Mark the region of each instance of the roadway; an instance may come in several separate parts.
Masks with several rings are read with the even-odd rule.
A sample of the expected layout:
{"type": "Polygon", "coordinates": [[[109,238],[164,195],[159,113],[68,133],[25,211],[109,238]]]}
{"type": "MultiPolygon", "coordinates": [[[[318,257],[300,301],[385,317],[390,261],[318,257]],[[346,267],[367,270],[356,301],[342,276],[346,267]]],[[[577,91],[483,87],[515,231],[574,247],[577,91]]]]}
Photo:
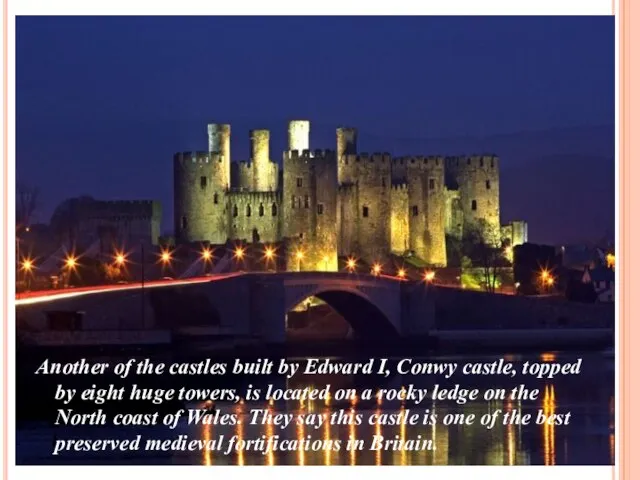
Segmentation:
{"type": "MultiPolygon", "coordinates": [[[[42,303],[82,296],[119,291],[135,290],[143,288],[147,289],[169,287],[217,281],[244,275],[251,274],[251,272],[234,272],[223,274],[213,274],[185,279],[168,279],[149,281],[132,283],[109,285],[104,285],[58,289],[45,290],[26,292],[16,294],[16,306],[42,303]]],[[[376,277],[397,281],[408,281],[405,279],[381,274],[376,277]]],[[[270,273],[277,274],[274,272],[255,272],[262,275],[270,273]]],[[[304,274],[315,273],[313,272],[299,272],[304,274]]],[[[296,274],[297,272],[285,272],[296,274]]],[[[328,272],[321,272],[320,273],[325,274],[328,272]]],[[[370,274],[365,276],[372,277],[370,274]]]]}
{"type": "Polygon", "coordinates": [[[202,276],[186,279],[158,280],[132,283],[111,285],[104,285],[35,291],[16,294],[16,306],[34,304],[47,302],[76,297],[109,292],[141,289],[144,285],[145,289],[169,287],[216,281],[234,277],[244,274],[241,271],[232,273],[202,276]]]}

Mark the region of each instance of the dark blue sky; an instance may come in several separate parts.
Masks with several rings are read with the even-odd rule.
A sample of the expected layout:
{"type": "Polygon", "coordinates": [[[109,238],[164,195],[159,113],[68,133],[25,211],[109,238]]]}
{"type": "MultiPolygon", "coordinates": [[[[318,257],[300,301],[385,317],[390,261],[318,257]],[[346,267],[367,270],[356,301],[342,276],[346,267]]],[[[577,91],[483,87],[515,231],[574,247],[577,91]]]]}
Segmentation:
{"type": "MultiPolygon", "coordinates": [[[[152,198],[162,200],[168,230],[172,211],[172,153],[180,150],[206,150],[206,121],[232,123],[232,159],[247,159],[249,149],[248,128],[271,128],[271,158],[278,161],[285,146],[287,119],[308,118],[312,123],[312,148],[335,148],[335,127],[343,123],[357,126],[362,133],[361,151],[372,151],[381,144],[394,154],[465,153],[438,151],[414,151],[415,141],[450,137],[491,136],[498,134],[572,126],[614,125],[614,17],[93,17],[92,17],[22,17],[17,19],[17,177],[41,188],[43,203],[39,218],[46,221],[56,205],[66,197],[87,193],[97,198],[152,198]]],[[[525,168],[534,158],[504,158],[499,142],[492,149],[506,161],[525,168]]],[[[606,151],[613,180],[613,144],[599,146],[606,151]]],[[[550,238],[552,227],[543,223],[536,228],[550,238]]],[[[584,151],[558,152],[579,155],[591,153],[591,146],[584,151]]],[[[579,162],[576,166],[576,185],[581,183],[579,162]]],[[[511,216],[525,216],[515,210],[511,216]]]]}

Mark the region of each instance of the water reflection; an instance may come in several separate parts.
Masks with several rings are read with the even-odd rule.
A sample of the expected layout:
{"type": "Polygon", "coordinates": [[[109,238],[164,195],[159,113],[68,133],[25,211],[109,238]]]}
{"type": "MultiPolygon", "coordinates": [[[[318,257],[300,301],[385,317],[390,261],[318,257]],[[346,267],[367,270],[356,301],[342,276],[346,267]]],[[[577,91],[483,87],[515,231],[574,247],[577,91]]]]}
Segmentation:
{"type": "MultiPolygon", "coordinates": [[[[524,402],[512,399],[470,402],[460,405],[450,402],[429,402],[418,405],[405,401],[386,401],[379,392],[370,400],[357,396],[341,401],[334,398],[302,401],[255,403],[218,406],[222,413],[236,412],[242,420],[234,426],[199,425],[196,435],[205,440],[237,435],[239,445],[245,439],[261,438],[298,439],[298,449],[289,451],[268,449],[266,454],[237,448],[233,454],[237,465],[253,464],[272,465],[288,464],[309,465],[471,465],[573,464],[614,463],[614,444],[614,400],[611,389],[602,386],[602,378],[593,378],[585,385],[569,383],[565,380],[527,385],[527,388],[539,388],[541,394],[537,402],[524,402]],[[249,411],[255,407],[268,409],[269,414],[294,413],[305,417],[320,413],[325,420],[321,428],[298,422],[286,429],[267,423],[263,425],[249,425],[249,411]],[[384,414],[424,414],[427,410],[439,418],[437,423],[412,425],[402,422],[398,425],[383,425],[378,421],[369,423],[368,419],[373,415],[377,418],[384,414]],[[419,439],[431,442],[431,449],[414,450],[370,449],[373,437],[404,442],[419,439]],[[546,422],[540,426],[535,422],[539,408],[546,417],[572,410],[574,423],[559,426],[546,422]],[[447,414],[475,414],[477,420],[471,425],[442,425],[441,420],[447,414]],[[511,412],[530,413],[530,425],[503,424],[502,417],[511,412]],[[362,414],[362,423],[349,422],[331,425],[330,416],[339,410],[351,415],[362,414]],[[342,447],[338,452],[328,448],[304,448],[318,440],[326,445],[341,439],[342,447]],[[480,416],[494,413],[498,416],[495,426],[490,429],[480,423],[480,416]],[[356,439],[364,440],[364,449],[354,448],[356,439]],[[593,392],[592,396],[583,395],[586,388],[593,392]]],[[[204,450],[200,455],[200,463],[210,465],[228,462],[224,452],[204,450]]],[[[416,383],[397,380],[393,388],[402,388],[406,393],[408,385],[416,383]]],[[[536,358],[545,361],[556,360],[555,354],[544,354],[536,358]]],[[[331,383],[324,377],[318,387],[331,383]]],[[[289,388],[295,385],[294,380],[286,383],[289,388]]],[[[572,379],[577,383],[585,379],[572,379]]]]}
{"type": "MultiPolygon", "coordinates": [[[[544,453],[545,465],[555,465],[556,460],[555,455],[555,426],[553,422],[545,421],[543,425],[544,453]]],[[[553,385],[547,385],[545,388],[543,400],[543,412],[546,419],[555,414],[556,407],[555,400],[555,391],[553,385]]]]}

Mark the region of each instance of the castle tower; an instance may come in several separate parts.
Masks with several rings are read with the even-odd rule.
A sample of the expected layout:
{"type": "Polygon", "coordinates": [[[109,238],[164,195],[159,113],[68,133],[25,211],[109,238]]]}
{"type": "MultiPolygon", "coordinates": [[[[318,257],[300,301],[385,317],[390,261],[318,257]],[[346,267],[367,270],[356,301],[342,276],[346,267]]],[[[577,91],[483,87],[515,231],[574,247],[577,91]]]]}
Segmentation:
{"type": "Polygon", "coordinates": [[[372,155],[364,153],[359,155],[347,154],[342,157],[355,176],[348,181],[355,183],[357,208],[355,221],[357,225],[357,239],[355,243],[356,251],[351,252],[371,263],[384,260],[391,248],[391,156],[387,153],[376,153],[372,155]]]}
{"type": "Polygon", "coordinates": [[[222,185],[227,191],[230,187],[231,183],[231,174],[230,170],[231,156],[230,150],[231,128],[230,124],[208,124],[207,128],[208,138],[209,152],[220,154],[225,164],[225,173],[222,185]]]}
{"type": "Polygon", "coordinates": [[[357,129],[350,127],[341,127],[336,130],[337,136],[337,144],[336,155],[339,163],[338,172],[338,180],[340,184],[346,183],[350,183],[354,181],[351,177],[351,170],[349,167],[345,157],[347,155],[353,155],[357,154],[357,129]]]}
{"type": "Polygon", "coordinates": [[[497,156],[490,155],[448,158],[446,167],[447,187],[451,190],[458,190],[463,219],[463,235],[469,234],[475,229],[480,229],[485,241],[492,243],[498,243],[500,235],[499,177],[499,160],[497,156]]]}
{"type": "Polygon", "coordinates": [[[269,156],[269,148],[270,134],[269,130],[259,129],[250,131],[251,147],[252,156],[251,161],[253,173],[253,186],[252,190],[262,192],[272,190],[273,186],[271,184],[273,172],[269,156]]]}
{"type": "Polygon", "coordinates": [[[296,251],[290,250],[287,255],[288,269],[307,271],[334,271],[338,270],[337,249],[337,163],[334,151],[324,150],[308,151],[289,150],[283,154],[283,198],[282,202],[283,218],[283,234],[303,256],[299,259],[295,257],[296,251]]]}
{"type": "Polygon", "coordinates": [[[178,242],[202,242],[206,241],[218,244],[224,243],[227,239],[227,225],[225,211],[225,190],[228,168],[228,160],[218,153],[202,152],[182,152],[174,155],[174,221],[175,237],[178,242]]]}
{"type": "Polygon", "coordinates": [[[306,120],[294,120],[289,122],[288,131],[288,145],[289,151],[296,150],[301,151],[309,149],[310,126],[310,122],[306,120]]]}

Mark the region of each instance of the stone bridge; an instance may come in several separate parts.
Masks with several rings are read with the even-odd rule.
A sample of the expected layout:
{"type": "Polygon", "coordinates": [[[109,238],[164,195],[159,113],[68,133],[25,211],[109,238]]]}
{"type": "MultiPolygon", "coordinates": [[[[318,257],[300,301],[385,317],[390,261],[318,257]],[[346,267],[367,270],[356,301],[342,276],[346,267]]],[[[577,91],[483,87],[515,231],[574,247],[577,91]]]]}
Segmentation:
{"type": "Polygon", "coordinates": [[[249,335],[260,338],[267,342],[281,342],[285,340],[287,312],[309,297],[314,296],[326,302],[348,321],[357,336],[369,338],[387,338],[427,333],[435,323],[435,312],[432,289],[424,283],[403,281],[394,278],[329,272],[296,272],[292,273],[247,273],[212,276],[196,282],[157,282],[144,288],[102,289],[79,295],[62,298],[53,296],[37,301],[17,305],[18,328],[44,329],[52,315],[74,315],[83,330],[104,331],[118,329],[172,329],[191,326],[214,327],[233,335],[249,335]]]}

